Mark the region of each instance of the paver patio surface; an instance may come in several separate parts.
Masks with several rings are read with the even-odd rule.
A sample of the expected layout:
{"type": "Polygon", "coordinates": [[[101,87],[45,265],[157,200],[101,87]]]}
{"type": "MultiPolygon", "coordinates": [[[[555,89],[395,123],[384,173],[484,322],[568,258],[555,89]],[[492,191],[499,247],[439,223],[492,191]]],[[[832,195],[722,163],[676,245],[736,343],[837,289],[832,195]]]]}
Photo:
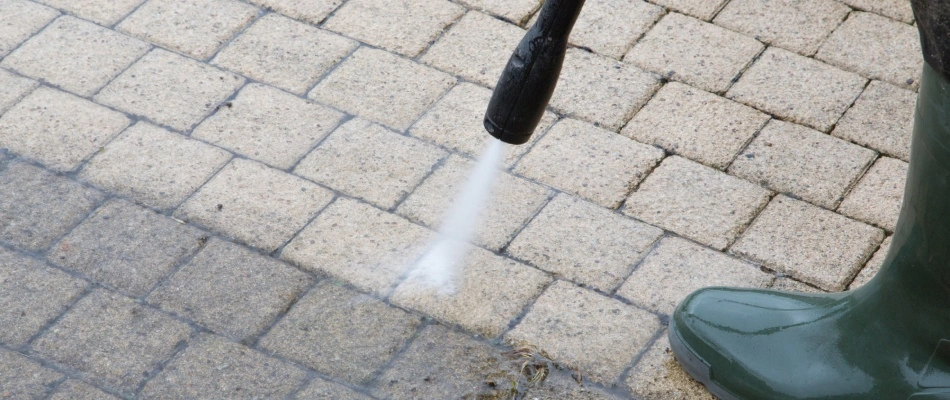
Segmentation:
{"type": "Polygon", "coordinates": [[[412,266],[438,236],[436,231],[489,136],[481,128],[482,114],[499,73],[544,0],[0,0],[0,398],[32,398],[545,399],[704,399],[712,397],[675,364],[666,337],[668,318],[681,298],[700,286],[723,285],[832,292],[860,286],[878,270],[895,225],[907,168],[909,134],[922,60],[908,1],[588,0],[575,29],[557,90],[537,132],[527,145],[506,149],[496,187],[459,271],[455,295],[434,290],[412,273],[412,266]]]}

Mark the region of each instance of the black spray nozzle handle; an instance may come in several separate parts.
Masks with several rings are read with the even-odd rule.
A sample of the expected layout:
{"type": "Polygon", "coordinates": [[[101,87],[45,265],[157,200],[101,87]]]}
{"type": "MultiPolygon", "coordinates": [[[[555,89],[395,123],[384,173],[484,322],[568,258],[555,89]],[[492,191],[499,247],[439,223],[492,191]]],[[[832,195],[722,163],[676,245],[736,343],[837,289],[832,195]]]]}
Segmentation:
{"type": "Polygon", "coordinates": [[[547,0],[539,13],[538,19],[525,35],[511,56],[497,83],[486,112],[484,123],[486,130],[493,136],[504,142],[512,144],[522,144],[528,141],[536,128],[553,93],[559,76],[565,53],[570,32],[584,4],[584,0],[547,0]]]}

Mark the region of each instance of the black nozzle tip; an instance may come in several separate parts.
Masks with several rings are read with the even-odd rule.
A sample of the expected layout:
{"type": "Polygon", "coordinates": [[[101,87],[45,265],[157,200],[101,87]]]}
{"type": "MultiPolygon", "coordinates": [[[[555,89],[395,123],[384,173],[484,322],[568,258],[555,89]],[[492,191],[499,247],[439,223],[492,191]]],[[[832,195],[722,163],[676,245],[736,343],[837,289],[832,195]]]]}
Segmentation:
{"type": "Polygon", "coordinates": [[[490,118],[486,117],[484,120],[484,126],[488,133],[499,140],[506,143],[514,145],[518,145],[526,143],[530,138],[532,133],[530,132],[526,134],[510,131],[503,128],[494,123],[490,118]]]}

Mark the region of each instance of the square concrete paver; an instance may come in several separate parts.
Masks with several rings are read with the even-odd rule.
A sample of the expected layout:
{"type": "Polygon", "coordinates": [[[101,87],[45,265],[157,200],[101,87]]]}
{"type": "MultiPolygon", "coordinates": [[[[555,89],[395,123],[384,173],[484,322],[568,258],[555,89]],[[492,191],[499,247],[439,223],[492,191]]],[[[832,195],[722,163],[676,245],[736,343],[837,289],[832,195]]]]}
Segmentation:
{"type": "Polygon", "coordinates": [[[769,289],[783,291],[792,292],[815,293],[828,293],[826,291],[795,280],[791,277],[783,274],[778,274],[773,282],[769,287],[769,289]]]}
{"type": "Polygon", "coordinates": [[[213,55],[219,47],[243,28],[260,12],[257,8],[242,2],[231,0],[150,0],[121,22],[116,29],[175,51],[200,59],[206,59],[213,55]]]}
{"type": "Polygon", "coordinates": [[[46,87],[41,87],[34,91],[0,117],[0,147],[5,147],[13,152],[38,161],[54,171],[63,172],[75,170],[82,162],[103,146],[130,123],[129,119],[122,114],[76,96],[46,87]]]}
{"type": "Polygon", "coordinates": [[[676,13],[669,13],[652,28],[625,56],[623,60],[673,80],[682,81],[711,92],[724,92],[744,68],[765,48],[761,43],[747,36],[730,31],[709,23],[676,13]]]}
{"type": "Polygon", "coordinates": [[[878,250],[874,253],[873,257],[869,260],[850,284],[849,289],[855,289],[865,284],[879,272],[886,258],[891,246],[893,236],[888,236],[881,244],[878,250]]]}
{"type": "Polygon", "coordinates": [[[537,296],[550,281],[549,277],[542,272],[515,261],[506,259],[471,245],[464,261],[454,268],[456,290],[452,293],[444,293],[428,282],[429,277],[419,274],[413,274],[397,288],[391,297],[393,303],[434,317],[449,324],[460,326],[467,331],[489,338],[496,337],[507,329],[510,321],[519,315],[527,304],[537,296]]]}
{"type": "Polygon", "coordinates": [[[732,248],[732,252],[760,263],[769,268],[824,289],[833,291],[842,290],[884,238],[882,230],[791,198],[778,195],[759,216],[752,225],[732,248]]]}
{"type": "Polygon", "coordinates": [[[183,136],[145,122],[140,122],[124,132],[98,152],[80,173],[80,178],[107,190],[159,209],[168,209],[177,206],[202,185],[231,158],[230,154],[216,147],[183,136]]]}
{"type": "Polygon", "coordinates": [[[575,45],[588,48],[599,54],[618,59],[622,57],[638,38],[642,36],[663,14],[663,8],[640,0],[592,0],[586,2],[570,35],[570,42],[575,45]]]}
{"type": "Polygon", "coordinates": [[[424,251],[427,243],[433,233],[404,219],[355,200],[340,198],[331,205],[282,250],[281,258],[298,265],[307,270],[321,272],[351,284],[362,290],[384,293],[397,283],[403,274],[424,251]]]}
{"type": "Polygon", "coordinates": [[[756,185],[674,155],[666,159],[639,187],[626,201],[623,212],[639,219],[695,240],[719,250],[723,250],[730,245],[744,228],[769,201],[770,192],[756,185]]]}
{"type": "Polygon", "coordinates": [[[23,0],[0,0],[0,56],[5,56],[14,49],[22,42],[44,27],[60,13],[58,11],[31,1],[23,0]]]}
{"type": "Polygon", "coordinates": [[[503,18],[520,25],[539,9],[544,0],[458,0],[461,4],[496,15],[503,18]]]}
{"type": "Polygon", "coordinates": [[[707,21],[711,20],[721,9],[728,0],[653,0],[654,3],[691,16],[707,21]]]}
{"type": "Polygon", "coordinates": [[[346,194],[362,198],[384,209],[391,208],[421,182],[437,162],[448,154],[442,150],[419,139],[406,137],[388,130],[380,125],[361,119],[352,119],[337,129],[294,168],[294,173],[341,191],[346,194]]]}
{"type": "Polygon", "coordinates": [[[415,57],[442,33],[445,28],[460,17],[466,11],[463,7],[445,0],[349,0],[330,17],[322,27],[337,32],[375,46],[409,57],[415,57]]]}
{"type": "Polygon", "coordinates": [[[247,341],[265,328],[299,296],[312,283],[308,275],[281,262],[258,254],[236,245],[213,238],[210,243],[185,265],[148,296],[147,302],[194,321],[234,340],[247,341]]]}
{"type": "Polygon", "coordinates": [[[805,127],[777,120],[771,120],[759,135],[736,159],[729,170],[731,174],[783,193],[789,193],[797,197],[826,208],[833,209],[842,199],[846,190],[858,179],[875,157],[874,152],[805,127]]]}
{"type": "Polygon", "coordinates": [[[245,399],[284,398],[298,388],[305,380],[307,373],[303,370],[288,363],[264,355],[251,349],[210,334],[202,334],[163,368],[161,372],[147,383],[138,397],[144,399],[165,399],[172,398],[189,399],[212,398],[222,396],[245,399]]]}
{"type": "Polygon", "coordinates": [[[585,377],[597,382],[610,383],[616,380],[640,352],[644,350],[660,328],[657,317],[647,312],[563,281],[557,281],[546,290],[516,327],[506,335],[506,340],[514,346],[533,345],[560,364],[580,371],[585,377]]]}
{"type": "Polygon", "coordinates": [[[118,398],[105,393],[91,385],[75,379],[69,379],[58,386],[48,399],[51,400],[65,400],[84,399],[107,400],[118,400],[118,398]]]}
{"type": "Polygon", "coordinates": [[[417,329],[421,319],[396,308],[387,305],[369,296],[329,283],[320,285],[299,301],[270,331],[259,343],[262,348],[307,366],[327,375],[354,383],[365,383],[378,369],[387,364],[417,329]]]}
{"type": "Polygon", "coordinates": [[[648,400],[668,400],[672,399],[707,400],[716,400],[703,386],[684,371],[673,355],[666,332],[659,337],[631,370],[625,381],[626,386],[637,399],[648,400]]]}
{"type": "Polygon", "coordinates": [[[49,261],[71,270],[79,272],[131,296],[139,297],[147,293],[151,288],[172,271],[180,259],[195,252],[206,236],[203,232],[146,209],[121,201],[113,201],[102,207],[53,247],[48,256],[49,261]]]}
{"type": "Polygon", "coordinates": [[[419,60],[441,70],[458,75],[466,79],[491,87],[495,86],[513,50],[518,44],[525,33],[524,29],[479,12],[475,11],[466,14],[431,47],[419,60]]]}
{"type": "Polygon", "coordinates": [[[809,1],[789,0],[731,0],[716,17],[714,21],[717,25],[752,36],[765,43],[784,48],[806,56],[813,55],[825,39],[841,22],[850,13],[850,8],[834,0],[813,0],[809,1]]]}
{"type": "MultiPolygon", "coordinates": [[[[421,138],[476,159],[485,149],[491,137],[485,130],[483,123],[487,105],[492,94],[491,90],[469,83],[461,83],[450,91],[421,118],[413,125],[409,132],[413,136],[421,138]]],[[[556,120],[556,115],[546,111],[529,142],[519,146],[507,146],[504,150],[504,165],[509,166],[519,159],[543,134],[556,120]]]]}
{"type": "Polygon", "coordinates": [[[664,233],[661,229],[633,220],[594,204],[560,193],[519,234],[507,249],[508,253],[539,268],[605,292],[610,292],[620,284],[644,253],[664,233]]]}
{"type": "Polygon", "coordinates": [[[53,370],[43,367],[40,363],[15,352],[0,347],[0,371],[4,372],[0,377],[0,395],[6,398],[17,399],[38,399],[45,398],[46,394],[64,378],[62,374],[53,370]]]}
{"type": "Polygon", "coordinates": [[[144,116],[160,124],[164,124],[181,131],[187,130],[210,112],[244,83],[244,79],[238,76],[163,50],[157,49],[149,53],[134,64],[99,92],[95,100],[104,104],[135,114],[144,116]]]}
{"type": "Polygon", "coordinates": [[[884,157],[878,160],[854,187],[837,209],[839,213],[877,226],[889,231],[894,231],[901,208],[902,200],[904,193],[908,164],[899,160],[884,157]]]}
{"type": "Polygon", "coordinates": [[[394,399],[442,399],[457,398],[472,399],[505,398],[513,383],[519,381],[521,359],[504,354],[498,349],[438,325],[431,325],[424,328],[405,351],[398,356],[376,381],[373,391],[379,398],[394,399]]]}
{"type": "Polygon", "coordinates": [[[642,144],[620,135],[577,120],[566,119],[557,123],[516,166],[515,172],[562,190],[576,194],[608,208],[616,208],[632,189],[663,157],[663,151],[654,147],[642,144]]]}
{"type": "Polygon", "coordinates": [[[26,42],[6,57],[0,65],[17,71],[24,75],[44,81],[83,96],[88,96],[93,94],[146,52],[152,46],[139,40],[73,17],[66,16],[56,20],[40,33],[26,42]]]}
{"type": "Polygon", "coordinates": [[[318,378],[314,378],[309,384],[296,394],[294,399],[301,400],[374,400],[373,398],[341,384],[325,380],[318,378]]]}
{"type": "Polygon", "coordinates": [[[670,82],[663,87],[634,117],[622,131],[623,134],[644,143],[660,146],[671,153],[680,155],[718,169],[726,168],[759,130],[769,120],[769,116],[752,108],[678,82],[670,82]]]}
{"type": "Polygon", "coordinates": [[[69,229],[80,223],[86,216],[105,197],[100,191],[83,186],[65,178],[54,175],[42,169],[23,163],[13,163],[0,173],[0,218],[0,239],[15,246],[31,251],[39,252],[46,249],[55,241],[67,233],[69,229]]]}
{"type": "Polygon", "coordinates": [[[789,121],[806,125],[825,132],[829,130],[863,90],[866,80],[857,75],[781,49],[770,47],[763,54],[742,76],[739,80],[725,95],[729,98],[778,116],[789,121]]]}
{"type": "Polygon", "coordinates": [[[772,281],[772,275],[760,271],[757,267],[724,254],[676,237],[668,237],[661,240],[620,288],[617,294],[649,310],[671,315],[679,303],[688,295],[694,291],[707,286],[725,286],[766,288],[772,281]]]}
{"type": "Polygon", "coordinates": [[[564,62],[558,85],[551,99],[550,106],[559,112],[600,125],[610,130],[619,130],[639,108],[643,106],[660,86],[657,77],[628,64],[578,49],[569,49],[564,62]]]}
{"type": "Polygon", "coordinates": [[[367,48],[361,48],[345,61],[310,92],[309,97],[329,105],[385,125],[398,131],[403,131],[453,85],[457,80],[452,76],[383,51],[367,48]]]}
{"type": "Polygon", "coordinates": [[[114,25],[130,13],[137,7],[145,1],[143,0],[114,0],[106,2],[95,0],[37,0],[39,2],[96,23],[103,26],[109,27],[114,25]]]}
{"type": "Polygon", "coordinates": [[[909,160],[911,136],[913,129],[913,122],[916,93],[878,81],[872,81],[853,105],[839,120],[831,134],[854,143],[879,151],[885,154],[905,161],[909,160]]]}
{"type": "Polygon", "coordinates": [[[272,252],[286,242],[332,200],[334,193],[311,182],[253,161],[235,159],[222,170],[177,210],[176,215],[180,218],[193,221],[230,236],[249,245],[272,252]]]}
{"type": "Polygon", "coordinates": [[[142,382],[153,374],[160,363],[169,358],[178,346],[188,339],[192,329],[186,325],[149,308],[144,307],[125,297],[102,290],[96,290],[81,300],[63,317],[32,344],[33,349],[39,354],[64,367],[78,372],[78,377],[116,392],[121,395],[131,397],[142,382]]]}
{"type": "Polygon", "coordinates": [[[911,7],[911,2],[907,0],[842,0],[842,2],[857,9],[872,12],[892,18],[909,24],[914,22],[914,18],[913,11],[911,7]]]}
{"type": "Polygon", "coordinates": [[[316,25],[322,23],[326,17],[342,4],[345,0],[247,0],[251,3],[270,11],[275,11],[291,18],[308,22],[316,25]]]}
{"type": "Polygon", "coordinates": [[[58,316],[82,294],[88,285],[85,281],[70,276],[58,270],[48,267],[41,262],[18,253],[0,247],[0,326],[4,327],[0,332],[0,342],[14,348],[24,345],[28,339],[58,316]]]}
{"type": "Polygon", "coordinates": [[[220,67],[239,72],[252,78],[298,94],[303,94],[313,86],[319,78],[356,48],[357,42],[340,36],[276,14],[268,14],[257,21],[216,55],[212,62],[220,67]]]}
{"type": "Polygon", "coordinates": [[[856,12],[851,15],[825,42],[817,53],[816,58],[846,70],[852,71],[869,78],[882,80],[906,88],[916,88],[919,84],[923,63],[917,29],[904,23],[895,21],[872,13],[856,12]]]}
{"type": "Polygon", "coordinates": [[[239,92],[235,99],[218,108],[216,112],[195,128],[192,137],[211,143],[280,169],[290,168],[296,163],[322,139],[337,126],[344,117],[342,113],[270,87],[258,84],[249,84],[239,92]]]}
{"type": "Polygon", "coordinates": [[[29,93],[38,86],[38,82],[32,80],[24,77],[18,76],[4,69],[0,69],[0,115],[19,101],[23,97],[29,93]]]}
{"type": "MultiPolygon", "coordinates": [[[[551,192],[545,187],[506,173],[500,172],[495,180],[490,197],[491,201],[487,203],[479,218],[479,222],[474,234],[474,242],[495,250],[502,248],[514,235],[541,207],[547,200],[551,192]]],[[[475,164],[458,156],[451,156],[446,162],[420,185],[397,209],[397,213],[435,229],[442,223],[451,205],[455,203],[475,164]]]]}

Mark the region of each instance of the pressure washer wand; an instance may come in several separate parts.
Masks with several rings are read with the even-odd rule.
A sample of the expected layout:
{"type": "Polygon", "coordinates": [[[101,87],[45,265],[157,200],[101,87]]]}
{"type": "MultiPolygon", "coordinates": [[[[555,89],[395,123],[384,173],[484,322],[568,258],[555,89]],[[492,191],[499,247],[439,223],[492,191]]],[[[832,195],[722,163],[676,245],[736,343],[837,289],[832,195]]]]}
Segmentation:
{"type": "Polygon", "coordinates": [[[556,86],[566,50],[570,32],[584,4],[585,0],[546,0],[535,23],[529,30],[515,49],[497,83],[485,115],[484,126],[491,135],[504,142],[511,144],[522,144],[527,142],[539,123],[556,86]]]}

